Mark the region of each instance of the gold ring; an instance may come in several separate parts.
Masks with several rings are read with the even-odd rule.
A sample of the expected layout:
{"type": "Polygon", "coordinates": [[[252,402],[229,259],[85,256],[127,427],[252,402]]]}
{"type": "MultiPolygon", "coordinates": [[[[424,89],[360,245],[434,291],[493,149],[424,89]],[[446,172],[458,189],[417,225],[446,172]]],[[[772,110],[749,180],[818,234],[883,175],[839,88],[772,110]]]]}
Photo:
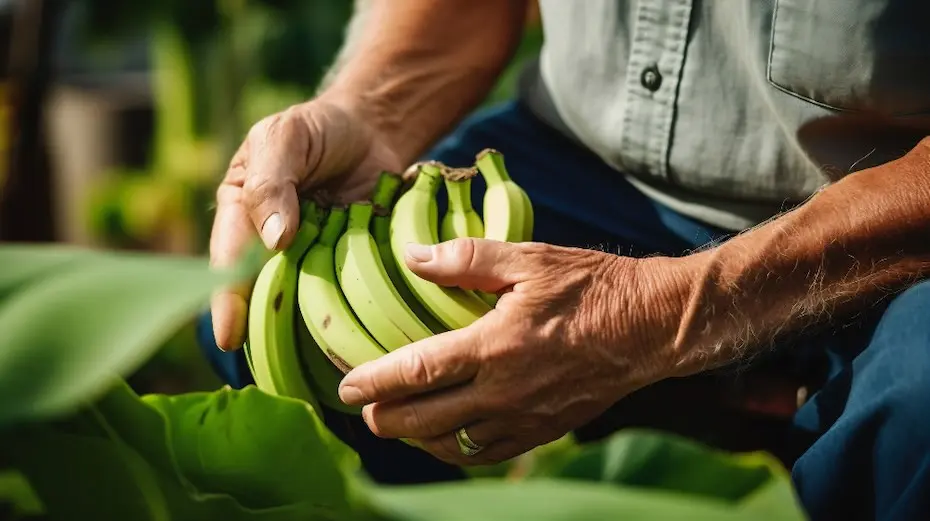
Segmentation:
{"type": "Polygon", "coordinates": [[[467,434],[465,427],[463,427],[456,430],[455,433],[456,439],[461,453],[466,456],[472,456],[483,450],[483,447],[473,442],[467,434]]]}

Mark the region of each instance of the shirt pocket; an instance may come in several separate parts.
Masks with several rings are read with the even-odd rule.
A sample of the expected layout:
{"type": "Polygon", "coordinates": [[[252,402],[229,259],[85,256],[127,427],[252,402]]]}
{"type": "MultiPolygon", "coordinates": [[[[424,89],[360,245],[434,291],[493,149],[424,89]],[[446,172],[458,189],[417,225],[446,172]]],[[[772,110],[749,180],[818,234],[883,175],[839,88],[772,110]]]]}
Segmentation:
{"type": "Polygon", "coordinates": [[[767,78],[770,84],[791,95],[833,110],[873,113],[891,117],[930,113],[930,0],[774,0],[771,42],[768,59],[767,78]]]}

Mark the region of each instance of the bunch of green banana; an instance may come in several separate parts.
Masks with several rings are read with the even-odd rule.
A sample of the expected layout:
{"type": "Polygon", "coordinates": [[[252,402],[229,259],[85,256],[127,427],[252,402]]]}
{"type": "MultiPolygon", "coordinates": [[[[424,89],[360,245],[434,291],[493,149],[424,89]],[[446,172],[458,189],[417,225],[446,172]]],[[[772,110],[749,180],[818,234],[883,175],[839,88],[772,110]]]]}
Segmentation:
{"type": "Polygon", "coordinates": [[[245,354],[257,386],[267,392],[292,397],[357,415],[361,408],[345,406],[338,397],[338,386],[342,376],[353,368],[406,345],[443,332],[467,326],[492,309],[497,297],[455,287],[439,286],[412,273],[404,260],[407,243],[431,244],[459,237],[482,237],[505,241],[524,241],[532,239],[533,209],[526,194],[507,174],[501,153],[488,149],[479,154],[473,167],[452,168],[435,161],[420,162],[401,174],[381,172],[370,198],[346,204],[330,204],[321,197],[302,205],[301,225],[291,246],[270,258],[256,279],[251,298],[245,354]],[[488,184],[481,218],[472,206],[471,182],[480,173],[488,184]],[[445,187],[450,205],[440,221],[435,196],[445,187]]]}
{"type": "Polygon", "coordinates": [[[459,329],[467,326],[491,310],[490,306],[472,291],[454,287],[445,287],[426,280],[413,273],[404,261],[406,245],[410,243],[433,245],[439,242],[438,231],[438,211],[436,196],[442,183],[442,165],[437,162],[429,162],[420,166],[419,173],[410,189],[402,194],[394,205],[390,225],[391,247],[405,282],[422,305],[440,321],[447,329],[459,329]]]}
{"type": "Polygon", "coordinates": [[[325,219],[318,240],[310,248],[301,264],[297,284],[298,305],[305,323],[317,345],[331,361],[344,373],[368,361],[378,358],[386,352],[362,325],[350,307],[339,285],[335,263],[335,246],[346,227],[348,212],[344,204],[331,207],[325,219]]]}
{"type": "Polygon", "coordinates": [[[347,229],[337,243],[335,251],[336,271],[339,283],[350,306],[364,326],[384,349],[391,351],[415,341],[427,338],[433,333],[408,306],[392,283],[385,269],[374,239],[369,231],[373,208],[371,202],[356,202],[350,205],[347,229]]]}
{"type": "MultiPolygon", "coordinates": [[[[431,315],[416,298],[406,284],[400,270],[398,262],[394,256],[391,246],[390,227],[392,211],[396,200],[405,182],[403,177],[388,171],[384,171],[380,175],[372,196],[373,208],[373,215],[371,227],[371,231],[384,267],[391,282],[409,308],[434,334],[440,334],[449,330],[431,315]]],[[[416,171],[408,172],[404,176],[415,175],[416,171]]],[[[411,176],[408,188],[412,185],[413,180],[411,176]]]]}
{"type": "Polygon", "coordinates": [[[250,299],[248,322],[248,339],[244,348],[246,357],[257,386],[268,393],[293,397],[315,404],[315,397],[303,377],[298,361],[294,332],[296,323],[295,316],[298,274],[301,258],[310,246],[318,238],[320,213],[316,202],[310,201],[302,204],[301,213],[301,224],[291,245],[286,249],[274,255],[266,262],[255,281],[250,299]]]}

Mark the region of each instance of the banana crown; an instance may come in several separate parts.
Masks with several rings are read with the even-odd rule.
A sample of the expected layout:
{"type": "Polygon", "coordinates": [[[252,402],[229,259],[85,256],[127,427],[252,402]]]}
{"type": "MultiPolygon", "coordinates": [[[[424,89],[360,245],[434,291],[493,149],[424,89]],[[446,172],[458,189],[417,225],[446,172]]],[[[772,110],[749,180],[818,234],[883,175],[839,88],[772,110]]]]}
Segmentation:
{"type": "Polygon", "coordinates": [[[442,177],[441,163],[435,161],[431,161],[422,164],[411,190],[426,192],[432,196],[437,193],[442,177]]]}
{"type": "Polygon", "coordinates": [[[320,244],[331,247],[334,247],[345,228],[348,216],[347,207],[344,205],[336,205],[331,208],[324,222],[323,227],[318,240],[320,244]]]}
{"type": "Polygon", "coordinates": [[[395,197],[400,190],[403,184],[403,178],[399,174],[389,171],[382,171],[379,176],[373,191],[372,200],[373,205],[378,207],[389,208],[394,204],[395,197]]]}
{"type": "Polygon", "coordinates": [[[350,204],[348,211],[348,222],[347,227],[351,229],[368,229],[373,215],[373,204],[369,201],[358,201],[350,204]]]}
{"type": "Polygon", "coordinates": [[[447,192],[449,204],[449,208],[453,211],[466,212],[473,211],[471,195],[471,188],[472,180],[478,173],[477,168],[451,168],[447,167],[442,170],[444,182],[447,192]]]}
{"type": "Polygon", "coordinates": [[[505,166],[503,154],[494,149],[486,148],[479,153],[476,157],[475,165],[489,185],[511,181],[509,174],[505,166]]]}

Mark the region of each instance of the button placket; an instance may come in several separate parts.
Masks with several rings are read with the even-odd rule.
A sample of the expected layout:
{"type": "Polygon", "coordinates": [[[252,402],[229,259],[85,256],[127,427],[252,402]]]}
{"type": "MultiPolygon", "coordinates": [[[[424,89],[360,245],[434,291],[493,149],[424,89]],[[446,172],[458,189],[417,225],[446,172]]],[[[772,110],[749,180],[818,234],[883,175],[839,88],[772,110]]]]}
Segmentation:
{"type": "Polygon", "coordinates": [[[627,104],[624,122],[624,133],[621,144],[622,162],[639,171],[663,178],[667,177],[667,161],[678,81],[684,56],[690,18],[691,0],[641,0],[636,13],[635,32],[631,41],[630,57],[627,69],[627,104]]]}

